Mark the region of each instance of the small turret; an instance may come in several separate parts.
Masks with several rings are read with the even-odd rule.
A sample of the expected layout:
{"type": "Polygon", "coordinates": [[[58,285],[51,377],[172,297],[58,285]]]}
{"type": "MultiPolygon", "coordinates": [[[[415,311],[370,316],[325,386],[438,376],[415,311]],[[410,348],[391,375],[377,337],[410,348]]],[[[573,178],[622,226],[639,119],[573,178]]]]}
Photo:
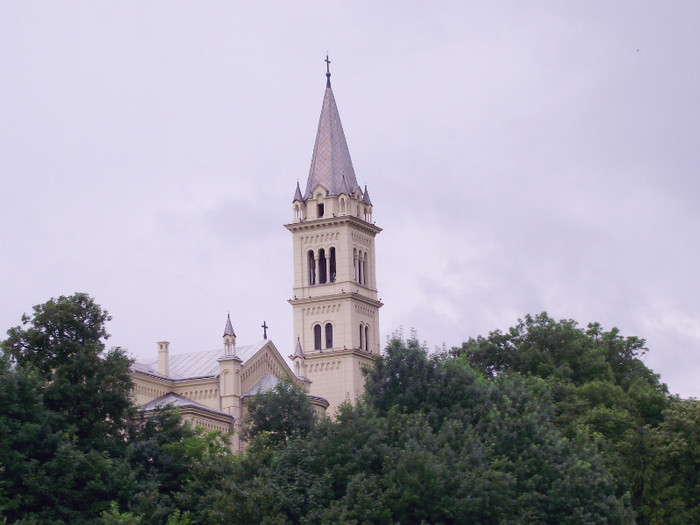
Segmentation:
{"type": "Polygon", "coordinates": [[[225,329],[223,336],[223,342],[225,351],[225,355],[235,355],[236,347],[236,335],[233,328],[230,318],[230,314],[228,314],[225,329]]]}
{"type": "Polygon", "coordinates": [[[308,393],[311,381],[306,377],[306,358],[302,349],[300,339],[298,336],[294,354],[290,358],[292,359],[294,366],[294,372],[298,379],[300,379],[304,384],[305,388],[308,393]]]}

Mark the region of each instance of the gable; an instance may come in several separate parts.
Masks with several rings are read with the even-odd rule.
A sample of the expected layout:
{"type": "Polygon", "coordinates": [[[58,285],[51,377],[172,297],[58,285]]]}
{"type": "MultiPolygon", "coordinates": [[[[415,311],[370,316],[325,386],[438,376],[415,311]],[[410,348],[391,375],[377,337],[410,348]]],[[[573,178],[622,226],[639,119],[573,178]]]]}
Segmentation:
{"type": "Polygon", "coordinates": [[[287,378],[293,382],[298,387],[303,388],[303,386],[294,374],[287,363],[276,348],[272,341],[267,341],[267,343],[254,354],[247,359],[244,363],[241,370],[241,388],[242,392],[248,391],[258,381],[265,375],[269,374],[281,379],[287,378]]]}

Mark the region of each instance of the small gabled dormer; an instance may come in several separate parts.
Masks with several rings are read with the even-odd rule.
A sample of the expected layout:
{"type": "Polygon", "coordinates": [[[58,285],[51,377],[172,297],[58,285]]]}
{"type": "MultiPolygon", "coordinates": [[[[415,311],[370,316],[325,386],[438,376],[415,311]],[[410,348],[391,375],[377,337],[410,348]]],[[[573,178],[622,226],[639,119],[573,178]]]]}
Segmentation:
{"type": "Polygon", "coordinates": [[[328,197],[328,191],[321,185],[317,185],[313,191],[313,198],[306,202],[312,207],[311,216],[316,219],[322,219],[331,216],[332,210],[328,197]]]}

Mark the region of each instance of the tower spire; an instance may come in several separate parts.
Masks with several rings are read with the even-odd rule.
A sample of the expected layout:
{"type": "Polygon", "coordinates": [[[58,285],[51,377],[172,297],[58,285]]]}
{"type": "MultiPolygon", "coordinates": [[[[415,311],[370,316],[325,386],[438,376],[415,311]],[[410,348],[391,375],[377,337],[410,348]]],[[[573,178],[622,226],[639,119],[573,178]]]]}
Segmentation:
{"type": "Polygon", "coordinates": [[[327,71],[326,75],[327,79],[326,88],[312,158],[309,176],[303,198],[305,202],[311,196],[313,191],[319,184],[327,191],[328,195],[352,194],[359,189],[340,118],[330,83],[330,72],[329,68],[330,60],[326,58],[327,71]]]}

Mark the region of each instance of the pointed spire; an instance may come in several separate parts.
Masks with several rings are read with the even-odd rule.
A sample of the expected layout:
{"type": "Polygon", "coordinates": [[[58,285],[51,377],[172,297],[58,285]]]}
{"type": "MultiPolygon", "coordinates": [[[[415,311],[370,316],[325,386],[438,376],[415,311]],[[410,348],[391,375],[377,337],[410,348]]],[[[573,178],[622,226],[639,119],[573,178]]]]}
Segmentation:
{"type": "Polygon", "coordinates": [[[293,202],[297,201],[301,201],[303,200],[300,188],[299,182],[297,179],[296,189],[293,200],[293,202]]]}
{"type": "Polygon", "coordinates": [[[350,194],[355,192],[359,187],[355,175],[354,170],[330,82],[329,60],[327,62],[327,82],[310,169],[306,190],[303,196],[304,200],[308,199],[317,185],[323,186],[327,191],[329,195],[350,194]]]}
{"type": "Polygon", "coordinates": [[[295,348],[295,352],[293,356],[295,358],[300,358],[304,359],[305,357],[304,353],[303,352],[299,337],[297,339],[297,343],[295,348]]]}
{"type": "Polygon", "coordinates": [[[224,333],[223,336],[231,336],[236,337],[230,318],[230,312],[227,316],[227,320],[224,333]]]}
{"type": "Polygon", "coordinates": [[[372,204],[367,187],[367,185],[365,185],[363,197],[362,202],[367,205],[372,206],[372,204]]]}

